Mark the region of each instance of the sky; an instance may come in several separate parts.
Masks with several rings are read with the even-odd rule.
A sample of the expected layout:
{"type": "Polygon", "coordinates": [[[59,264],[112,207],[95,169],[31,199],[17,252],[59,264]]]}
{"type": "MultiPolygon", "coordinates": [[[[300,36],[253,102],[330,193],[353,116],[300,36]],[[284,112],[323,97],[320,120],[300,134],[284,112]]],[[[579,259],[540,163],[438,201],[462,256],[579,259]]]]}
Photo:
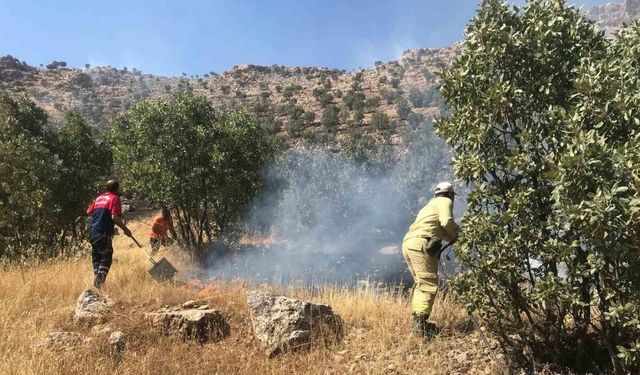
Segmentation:
{"type": "MultiPolygon", "coordinates": [[[[81,67],[88,63],[92,65],[135,68],[147,73],[174,76],[224,72],[239,64],[314,66],[354,70],[372,66],[376,60],[388,61],[398,58],[403,50],[411,48],[443,47],[461,39],[464,28],[476,11],[480,0],[211,0],[155,1],[149,0],[65,1],[0,0],[0,56],[9,54],[32,65],[46,64],[54,60],[65,61],[71,66],[81,67]]],[[[605,0],[569,0],[573,4],[586,7],[603,4],[605,0]]]]}

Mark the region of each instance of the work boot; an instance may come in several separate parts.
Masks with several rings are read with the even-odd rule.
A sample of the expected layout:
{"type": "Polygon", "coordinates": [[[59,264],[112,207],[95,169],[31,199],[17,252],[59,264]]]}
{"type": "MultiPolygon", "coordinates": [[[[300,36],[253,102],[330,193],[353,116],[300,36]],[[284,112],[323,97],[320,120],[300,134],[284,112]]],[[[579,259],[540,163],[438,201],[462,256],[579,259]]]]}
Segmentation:
{"type": "Polygon", "coordinates": [[[411,330],[411,334],[416,337],[425,338],[431,338],[436,336],[440,333],[440,329],[438,328],[436,324],[428,321],[430,315],[415,315],[414,313],[413,317],[411,330]]]}
{"type": "Polygon", "coordinates": [[[101,289],[102,286],[106,280],[106,273],[104,272],[99,271],[95,274],[94,283],[94,287],[98,288],[96,289],[101,289]]]}

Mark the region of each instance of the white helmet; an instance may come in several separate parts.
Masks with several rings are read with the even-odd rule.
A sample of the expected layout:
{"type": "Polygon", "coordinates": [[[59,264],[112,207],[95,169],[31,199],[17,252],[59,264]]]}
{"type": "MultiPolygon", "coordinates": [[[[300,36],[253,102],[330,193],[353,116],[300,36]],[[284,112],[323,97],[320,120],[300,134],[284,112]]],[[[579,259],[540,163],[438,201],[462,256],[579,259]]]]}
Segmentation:
{"type": "Polygon", "coordinates": [[[436,185],[435,190],[435,194],[444,193],[455,193],[453,186],[450,182],[441,182],[436,185]]]}

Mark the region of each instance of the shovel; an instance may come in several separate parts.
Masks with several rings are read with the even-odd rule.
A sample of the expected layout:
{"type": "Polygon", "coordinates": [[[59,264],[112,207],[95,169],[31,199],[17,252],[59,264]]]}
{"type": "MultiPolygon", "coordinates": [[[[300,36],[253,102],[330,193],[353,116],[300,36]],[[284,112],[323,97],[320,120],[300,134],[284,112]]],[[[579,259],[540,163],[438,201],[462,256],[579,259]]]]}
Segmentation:
{"type": "Polygon", "coordinates": [[[153,265],[148,271],[151,277],[158,281],[164,281],[171,280],[177,272],[177,270],[167,259],[163,257],[159,261],[155,261],[144,249],[143,251],[143,247],[132,235],[130,237],[140,249],[153,265]]]}

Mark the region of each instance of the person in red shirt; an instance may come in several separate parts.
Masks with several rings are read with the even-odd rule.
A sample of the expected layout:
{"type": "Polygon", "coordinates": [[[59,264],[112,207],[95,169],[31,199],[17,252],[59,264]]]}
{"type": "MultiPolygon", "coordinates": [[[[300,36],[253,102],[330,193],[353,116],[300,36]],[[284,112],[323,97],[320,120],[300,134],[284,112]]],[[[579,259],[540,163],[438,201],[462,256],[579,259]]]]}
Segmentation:
{"type": "Polygon", "coordinates": [[[106,192],[93,200],[87,209],[87,214],[91,216],[91,223],[89,231],[89,238],[92,248],[92,259],[94,275],[94,287],[101,288],[105,281],[111,266],[113,253],[112,238],[115,233],[115,225],[121,228],[126,236],[131,236],[131,232],[125,224],[122,218],[122,207],[119,195],[119,181],[112,179],[106,182],[106,192]]]}
{"type": "Polygon", "coordinates": [[[150,242],[152,250],[152,256],[158,252],[161,245],[166,246],[169,242],[168,232],[170,232],[173,238],[177,237],[175,230],[173,226],[173,221],[170,212],[167,208],[163,208],[160,214],[153,218],[151,225],[152,229],[150,233],[150,242]]]}

